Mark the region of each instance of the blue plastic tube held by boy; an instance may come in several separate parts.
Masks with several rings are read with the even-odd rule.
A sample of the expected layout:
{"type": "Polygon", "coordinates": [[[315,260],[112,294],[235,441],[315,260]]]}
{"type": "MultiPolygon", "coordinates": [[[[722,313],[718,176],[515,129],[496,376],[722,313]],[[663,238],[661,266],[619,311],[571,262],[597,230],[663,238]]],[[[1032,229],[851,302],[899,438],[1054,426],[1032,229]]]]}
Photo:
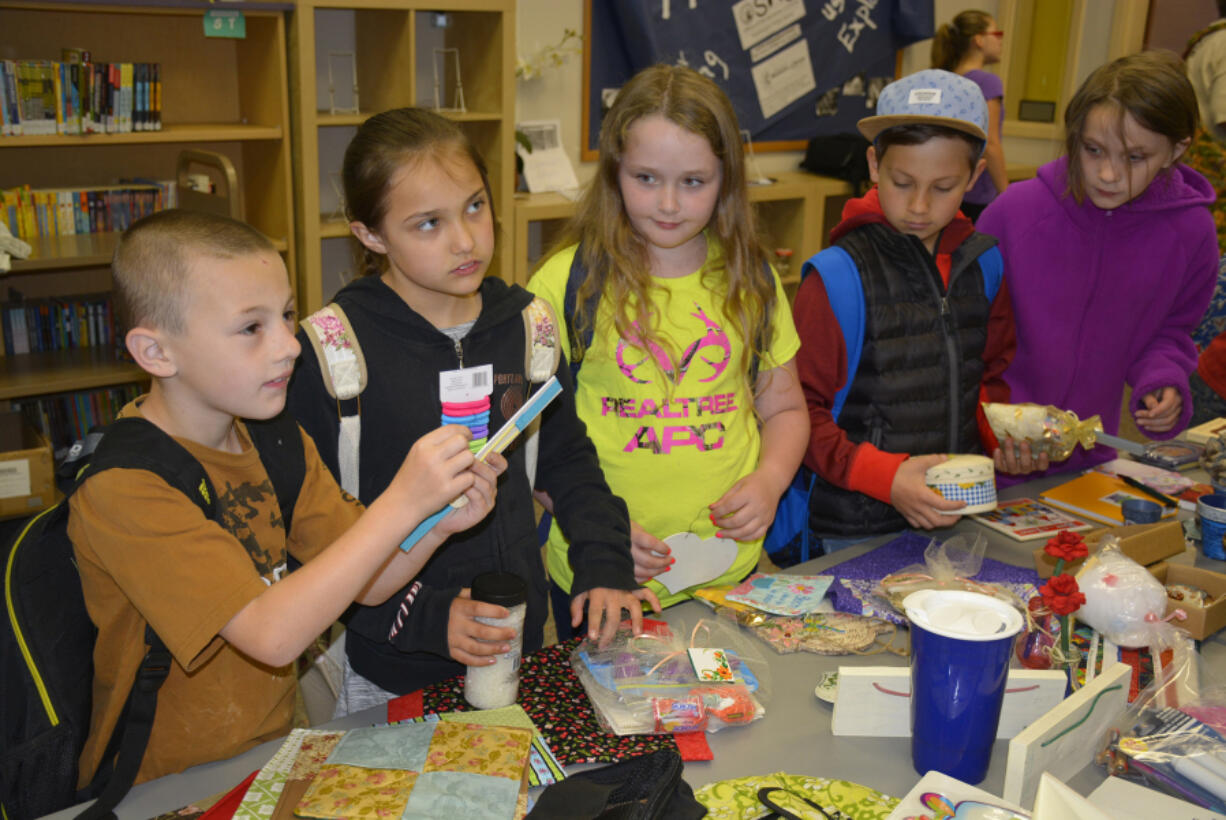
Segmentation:
{"type": "MultiPolygon", "coordinates": [[[[485,445],[476,455],[477,460],[482,461],[491,452],[502,453],[561,391],[561,386],[554,375],[532,396],[519,409],[485,445]]],[[[437,512],[423,520],[400,545],[401,550],[408,552],[432,528],[445,517],[466,504],[468,497],[461,495],[437,512]]]]}

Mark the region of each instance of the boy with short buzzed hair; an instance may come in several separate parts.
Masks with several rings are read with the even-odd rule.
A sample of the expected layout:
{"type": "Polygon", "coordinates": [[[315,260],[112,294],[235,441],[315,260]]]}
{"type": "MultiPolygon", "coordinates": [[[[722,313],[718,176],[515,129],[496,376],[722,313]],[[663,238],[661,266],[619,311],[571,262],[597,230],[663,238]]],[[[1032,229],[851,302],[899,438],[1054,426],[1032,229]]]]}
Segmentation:
{"type": "Polygon", "coordinates": [[[160,693],[153,728],[137,780],[142,781],[235,754],[290,730],[296,682],[292,661],[353,602],[379,603],[413,577],[447,535],[473,526],[491,509],[502,459],[475,463],[464,427],[446,426],[418,439],[390,487],[365,510],[338,487],[309,438],[293,423],[289,435],[300,436],[305,469],[287,530],[274,484],[244,420],[279,419],[299,345],[295,338],[295,303],[285,266],[269,240],[245,224],[219,216],[170,209],[140,220],[124,233],[115,252],[113,271],[127,349],[152,380],[150,391],[123,409],[121,417],[143,418],[198,460],[213,489],[214,516],[150,469],[113,468],[88,476],[70,498],[69,526],[88,610],[99,631],[94,653],[93,713],[80,767],[80,784],[91,782],[146,648],[146,624],[163,640],[175,660],[160,693]],[[408,554],[396,548],[418,523],[462,493],[471,503],[443,520],[408,554]],[[287,575],[288,554],[304,563],[287,575]]]}
{"type": "Polygon", "coordinates": [[[796,359],[811,420],[811,439],[803,464],[817,475],[810,501],[810,526],[828,552],[872,535],[914,527],[952,526],[964,502],[946,500],[925,485],[925,472],[951,453],[980,453],[979,401],[1008,401],[1008,388],[1001,377],[1016,348],[1010,299],[1002,280],[1002,261],[994,238],[978,233],[959,209],[964,193],[983,173],[988,109],[976,84],[948,71],[925,70],[887,85],[876,102],[876,115],[859,121],[859,130],[872,144],[867,153],[874,189],[845,205],[842,222],[830,233],[834,245],[805,262],[805,275],[794,302],[794,318],[803,345],[796,359]]]}

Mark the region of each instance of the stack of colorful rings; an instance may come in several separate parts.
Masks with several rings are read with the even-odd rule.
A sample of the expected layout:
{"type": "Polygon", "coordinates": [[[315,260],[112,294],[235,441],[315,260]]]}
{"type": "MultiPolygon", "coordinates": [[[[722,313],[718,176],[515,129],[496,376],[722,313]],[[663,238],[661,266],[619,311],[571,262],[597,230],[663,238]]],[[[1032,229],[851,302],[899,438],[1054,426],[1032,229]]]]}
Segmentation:
{"type": "Polygon", "coordinates": [[[490,399],[488,395],[477,400],[466,402],[442,402],[442,424],[460,424],[468,427],[472,434],[472,440],[469,445],[471,451],[477,453],[488,440],[490,411],[490,399]]]}

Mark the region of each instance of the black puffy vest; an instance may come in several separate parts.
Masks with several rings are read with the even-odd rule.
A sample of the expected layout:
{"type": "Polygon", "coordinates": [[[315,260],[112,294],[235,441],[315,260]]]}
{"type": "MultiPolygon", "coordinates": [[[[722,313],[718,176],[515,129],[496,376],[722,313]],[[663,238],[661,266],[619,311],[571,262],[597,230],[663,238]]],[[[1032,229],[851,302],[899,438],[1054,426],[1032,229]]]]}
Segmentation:
{"type": "MultiPolygon", "coordinates": [[[[860,275],[867,305],[863,352],[837,423],[854,443],[869,441],[883,451],[921,454],[981,452],[976,416],[990,308],[977,257],[997,244],[995,238],[974,232],[952,255],[950,286],[946,293],[933,257],[918,238],[900,234],[884,224],[870,224],[851,231],[836,243],[851,256],[860,275]]],[[[818,476],[810,502],[810,528],[820,536],[866,536],[904,529],[907,522],[893,507],[860,493],[835,487],[818,476]]]]}

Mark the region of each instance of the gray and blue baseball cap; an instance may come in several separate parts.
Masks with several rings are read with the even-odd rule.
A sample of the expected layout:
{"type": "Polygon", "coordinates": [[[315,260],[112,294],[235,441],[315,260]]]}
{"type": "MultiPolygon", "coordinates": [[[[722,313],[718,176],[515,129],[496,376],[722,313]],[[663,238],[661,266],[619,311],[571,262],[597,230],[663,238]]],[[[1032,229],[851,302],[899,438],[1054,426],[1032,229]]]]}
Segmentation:
{"type": "Polygon", "coordinates": [[[881,132],[896,126],[919,124],[939,125],[961,131],[985,141],[987,137],[988,117],[987,105],[979,86],[969,79],[948,71],[937,69],[926,69],[899,79],[883,88],[876,102],[876,115],[862,119],[856,124],[862,135],[872,143],[881,132]]]}

